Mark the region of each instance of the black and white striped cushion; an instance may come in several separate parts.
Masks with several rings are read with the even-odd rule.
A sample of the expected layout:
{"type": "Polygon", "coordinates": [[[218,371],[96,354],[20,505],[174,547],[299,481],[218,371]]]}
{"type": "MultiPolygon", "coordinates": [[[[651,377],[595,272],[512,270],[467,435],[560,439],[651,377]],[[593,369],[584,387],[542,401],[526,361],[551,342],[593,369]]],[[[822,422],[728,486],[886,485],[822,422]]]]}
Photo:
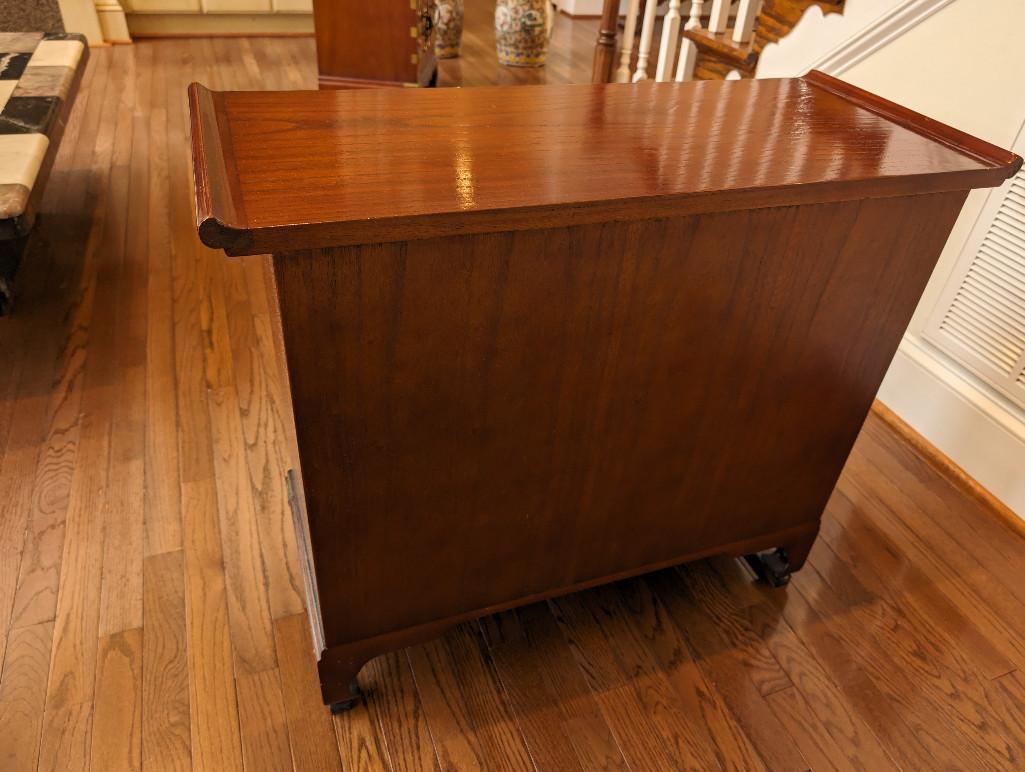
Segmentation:
{"type": "Polygon", "coordinates": [[[0,220],[18,217],[23,213],[33,186],[49,145],[49,136],[83,58],[86,43],[83,36],[70,33],[0,33],[0,220]]]}

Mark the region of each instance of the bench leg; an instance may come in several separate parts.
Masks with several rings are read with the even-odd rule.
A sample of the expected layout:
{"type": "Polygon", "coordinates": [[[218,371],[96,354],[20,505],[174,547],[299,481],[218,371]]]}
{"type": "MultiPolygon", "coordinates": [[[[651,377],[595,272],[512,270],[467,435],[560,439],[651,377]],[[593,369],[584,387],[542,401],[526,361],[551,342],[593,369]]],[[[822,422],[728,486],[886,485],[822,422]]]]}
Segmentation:
{"type": "Polygon", "coordinates": [[[17,238],[0,241],[0,316],[7,314],[13,301],[13,286],[14,278],[27,244],[28,235],[17,238]]]}

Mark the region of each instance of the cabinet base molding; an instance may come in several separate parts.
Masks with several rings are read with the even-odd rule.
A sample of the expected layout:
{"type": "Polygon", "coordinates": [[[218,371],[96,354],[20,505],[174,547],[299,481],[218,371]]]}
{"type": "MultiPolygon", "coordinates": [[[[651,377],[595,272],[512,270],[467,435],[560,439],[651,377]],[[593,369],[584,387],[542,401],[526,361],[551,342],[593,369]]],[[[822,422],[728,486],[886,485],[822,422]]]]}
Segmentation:
{"type": "Polygon", "coordinates": [[[354,78],[321,74],[318,78],[318,88],[323,89],[347,89],[393,87],[419,87],[418,83],[412,82],[388,81],[354,78]]]}
{"type": "Polygon", "coordinates": [[[337,713],[353,707],[359,698],[357,676],[363,666],[376,656],[435,639],[459,623],[510,609],[717,555],[744,557],[765,551],[782,551],[786,556],[790,573],[799,570],[804,564],[819,531],[819,519],[807,524],[761,536],[694,552],[670,559],[521,598],[376,636],[326,648],[321,654],[318,665],[323,701],[337,713]]]}
{"type": "Polygon", "coordinates": [[[312,13],[280,14],[247,14],[131,13],[126,15],[128,30],[133,38],[216,36],[223,37],[261,35],[290,36],[311,36],[314,30],[312,13]]]}

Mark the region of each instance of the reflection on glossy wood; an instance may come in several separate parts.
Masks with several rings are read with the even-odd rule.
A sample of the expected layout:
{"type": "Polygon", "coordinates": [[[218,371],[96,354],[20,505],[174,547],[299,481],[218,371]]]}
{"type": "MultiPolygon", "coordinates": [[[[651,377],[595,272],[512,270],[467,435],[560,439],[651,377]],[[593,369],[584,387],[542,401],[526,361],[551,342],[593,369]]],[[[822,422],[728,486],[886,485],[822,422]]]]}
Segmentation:
{"type": "Polygon", "coordinates": [[[644,84],[628,88],[577,85],[544,88],[295,93],[213,93],[197,85],[191,93],[201,232],[206,242],[233,254],[604,221],[765,206],[964,189],[1001,183],[1016,156],[925,118],[815,72],[807,78],[732,82],[644,84]]]}
{"type": "MultiPolygon", "coordinates": [[[[314,87],[313,40],[236,39],[148,42],[95,50],[44,198],[40,234],[24,266],[21,302],[0,331],[0,638],[0,769],[33,769],[74,770],[128,749],[120,722],[135,713],[109,710],[141,678],[143,769],[240,769],[243,760],[233,650],[246,631],[231,627],[225,602],[223,552],[212,547],[235,537],[220,530],[205,377],[205,311],[221,296],[232,337],[232,369],[254,488],[253,509],[266,566],[290,550],[282,488],[271,492],[270,474],[295,463],[294,440],[273,428],[272,405],[291,423],[279,344],[268,302],[268,262],[264,257],[234,261],[227,271],[207,271],[222,257],[198,244],[191,205],[184,89],[194,79],[231,87],[314,87]],[[124,564],[143,588],[141,670],[96,630],[95,669],[119,678],[98,680],[91,700],[45,710],[53,619],[23,625],[10,615],[35,494],[58,523],[68,485],[76,497],[109,462],[69,439],[52,474],[41,467],[47,443],[55,441],[70,407],[52,410],[62,398],[96,406],[102,383],[81,381],[87,360],[115,352],[133,331],[99,324],[105,313],[94,302],[99,283],[111,285],[100,297],[129,298],[143,291],[125,263],[114,263],[89,234],[95,219],[128,216],[125,199],[111,194],[109,174],[121,99],[126,56],[137,56],[136,77],[152,67],[151,115],[131,132],[150,139],[132,143],[130,168],[149,173],[149,237],[145,240],[147,352],[145,504],[109,522],[141,522],[147,535],[145,558],[124,564]]],[[[572,623],[553,604],[538,603],[467,626],[443,646],[458,655],[432,658],[444,670],[430,677],[471,698],[480,682],[501,685],[482,705],[468,699],[436,715],[409,663],[431,657],[427,650],[402,650],[374,660],[362,676],[375,702],[348,724],[331,717],[321,703],[306,615],[290,613],[288,571],[267,571],[276,663],[285,720],[266,721],[268,748],[289,747],[294,768],[317,772],[342,768],[338,751],[364,743],[382,751],[382,761],[394,770],[437,769],[439,743],[454,755],[480,745],[502,699],[505,743],[518,731],[531,759],[565,759],[568,744],[582,768],[674,769],[663,749],[685,736],[724,768],[759,769],[780,758],[805,770],[815,762],[843,769],[1021,768],[1025,763],[1024,702],[1025,540],[979,500],[950,481],[888,424],[871,414],[825,516],[833,549],[811,555],[822,576],[839,578],[832,561],[883,568],[864,550],[881,539],[900,567],[884,582],[863,576],[860,589],[834,603],[816,598],[800,575],[781,593],[753,584],[745,566],[728,558],[709,561],[721,581],[715,600],[704,593],[715,577],[690,586],[673,570],[572,599],[588,613],[572,623]],[[902,649],[940,630],[956,660],[923,648],[917,662],[871,645],[843,619],[884,604],[916,610],[895,634],[902,649]],[[751,641],[752,630],[794,685],[761,698],[749,672],[731,664],[732,640],[751,641]],[[670,707],[661,715],[630,709],[649,680],[623,674],[618,662],[643,663],[670,707]],[[771,720],[736,700],[747,693],[776,707],[811,706],[815,721],[771,720]],[[536,710],[566,728],[559,748],[547,746],[536,710]],[[1017,669],[994,679],[994,649],[1017,669]],[[733,607],[708,617],[726,587],[733,607]],[[1005,747],[1002,759],[978,746],[1005,747]],[[448,735],[452,714],[465,717],[448,735]]],[[[102,564],[90,561],[71,573],[55,567],[57,592],[83,581],[103,587],[102,564]]],[[[577,53],[589,69],[596,22],[588,21],[577,53]]],[[[68,531],[55,527],[48,537],[57,542],[31,554],[63,554],[68,531]]],[[[485,79],[490,62],[463,58],[463,75],[485,79]]],[[[93,593],[64,608],[98,618],[80,602],[99,602],[93,593]]],[[[103,553],[102,530],[84,534],[103,553]]],[[[120,392],[117,373],[104,399],[120,392]]],[[[113,426],[117,408],[98,417],[113,426]]],[[[92,515],[107,523],[107,511],[96,506],[92,515]]],[[[81,425],[86,442],[98,427],[81,425]]]]}

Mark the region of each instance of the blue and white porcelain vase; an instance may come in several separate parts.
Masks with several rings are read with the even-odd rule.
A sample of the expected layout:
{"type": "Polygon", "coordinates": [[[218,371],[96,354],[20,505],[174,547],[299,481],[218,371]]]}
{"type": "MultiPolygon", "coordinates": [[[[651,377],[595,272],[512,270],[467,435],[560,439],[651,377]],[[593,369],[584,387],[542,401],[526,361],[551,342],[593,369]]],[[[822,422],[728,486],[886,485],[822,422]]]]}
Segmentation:
{"type": "Polygon", "coordinates": [[[464,23],[464,0],[438,0],[435,12],[435,53],[438,58],[454,58],[459,56],[461,40],[464,23]]]}
{"type": "Polygon", "coordinates": [[[496,45],[499,62],[507,66],[539,67],[545,64],[548,49],[549,35],[553,20],[551,0],[497,0],[495,14],[496,45]]]}

